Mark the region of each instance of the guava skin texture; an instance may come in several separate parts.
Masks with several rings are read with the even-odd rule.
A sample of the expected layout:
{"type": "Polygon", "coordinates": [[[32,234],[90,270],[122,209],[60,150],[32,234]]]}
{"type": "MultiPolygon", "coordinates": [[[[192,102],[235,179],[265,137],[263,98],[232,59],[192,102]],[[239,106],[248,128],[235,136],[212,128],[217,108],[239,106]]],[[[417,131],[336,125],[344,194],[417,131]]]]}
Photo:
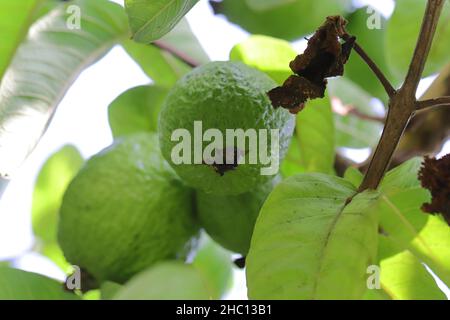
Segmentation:
{"type": "Polygon", "coordinates": [[[117,140],[113,145],[105,149],[90,159],[70,184],[64,196],[60,214],[58,233],[58,239],[65,256],[70,263],[78,266],[96,279],[98,284],[107,280],[121,283],[158,261],[176,258],[184,258],[187,248],[199,229],[194,217],[195,197],[193,191],[182,183],[161,155],[156,134],[142,133],[117,140]]]}
{"type": "MultiPolygon", "coordinates": [[[[267,134],[266,153],[270,155],[271,147],[271,129],[279,130],[279,163],[288,149],[294,126],[294,117],[285,109],[280,108],[274,109],[266,93],[278,85],[264,73],[238,62],[212,62],[195,69],[178,81],[170,92],[161,111],[159,121],[159,136],[162,153],[165,158],[172,166],[180,177],[189,185],[204,192],[222,195],[235,195],[250,191],[257,186],[271,180],[276,176],[277,172],[272,175],[261,175],[261,168],[267,168],[271,164],[263,164],[259,157],[256,164],[252,164],[247,159],[233,168],[229,168],[221,174],[211,164],[203,163],[174,163],[172,156],[172,151],[182,140],[171,141],[172,133],[178,129],[186,129],[191,137],[191,159],[194,160],[194,139],[198,138],[194,131],[194,121],[201,121],[203,134],[207,129],[218,129],[222,135],[223,148],[218,152],[227,153],[226,136],[226,129],[241,129],[245,131],[252,129],[259,133],[262,128],[267,134]]],[[[237,153],[247,158],[250,146],[248,137],[245,142],[245,150],[238,149],[237,153]]],[[[213,141],[202,141],[200,136],[200,142],[203,151],[213,141]]],[[[258,138],[258,143],[263,140],[258,138]]]]}
{"type": "Polygon", "coordinates": [[[255,188],[255,190],[235,196],[222,196],[197,192],[197,212],[199,221],[201,225],[210,236],[218,243],[228,250],[245,255],[247,254],[250,246],[251,238],[255,224],[261,208],[274,186],[282,179],[277,176],[274,180],[255,188]]]}

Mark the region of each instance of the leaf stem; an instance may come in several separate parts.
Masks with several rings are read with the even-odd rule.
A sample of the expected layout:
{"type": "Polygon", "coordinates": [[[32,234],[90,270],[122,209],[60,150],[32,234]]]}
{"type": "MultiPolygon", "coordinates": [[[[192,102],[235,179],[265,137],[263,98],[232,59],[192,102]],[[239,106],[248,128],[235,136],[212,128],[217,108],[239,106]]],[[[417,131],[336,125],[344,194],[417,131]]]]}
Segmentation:
{"type": "Polygon", "coordinates": [[[186,54],[169,45],[168,45],[162,41],[154,41],[152,44],[157,47],[171,54],[179,59],[185,63],[189,66],[193,68],[198,67],[200,64],[192,58],[186,54]]]}
{"type": "Polygon", "coordinates": [[[418,84],[421,78],[424,68],[431,46],[444,2],[444,0],[428,0],[428,1],[416,47],[408,71],[405,81],[402,87],[390,97],[388,114],[382,136],[370,162],[368,169],[359,188],[359,192],[369,189],[376,189],[379,185],[390,163],[392,156],[409,121],[416,111],[417,103],[415,96],[418,84]]]}

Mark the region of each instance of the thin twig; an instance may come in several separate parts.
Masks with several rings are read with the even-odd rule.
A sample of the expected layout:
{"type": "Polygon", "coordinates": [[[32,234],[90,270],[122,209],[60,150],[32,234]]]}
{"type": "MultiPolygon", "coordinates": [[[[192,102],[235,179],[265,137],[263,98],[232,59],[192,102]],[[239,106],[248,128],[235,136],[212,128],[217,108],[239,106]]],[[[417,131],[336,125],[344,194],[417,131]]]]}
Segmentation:
{"type": "Polygon", "coordinates": [[[416,109],[418,110],[422,110],[435,107],[442,106],[450,106],[450,96],[445,96],[437,98],[436,98],[419,101],[417,101],[416,105],[416,109]]]}
{"type": "Polygon", "coordinates": [[[433,38],[435,34],[441,12],[444,4],[444,0],[428,0],[425,15],[422,24],[421,29],[414,52],[403,87],[411,94],[415,96],[416,91],[423,72],[428,55],[431,48],[433,38]]]}
{"type": "Polygon", "coordinates": [[[390,163],[392,156],[409,121],[416,110],[417,102],[415,96],[419,80],[420,81],[436,29],[441,11],[444,3],[443,0],[428,0],[426,9],[416,47],[405,81],[402,87],[390,98],[388,114],[382,136],[370,162],[368,169],[358,190],[361,192],[367,189],[377,189],[390,163]]]}
{"type": "Polygon", "coordinates": [[[199,63],[192,58],[186,54],[169,45],[168,45],[162,41],[154,41],[152,44],[157,47],[171,54],[179,59],[191,67],[195,68],[196,67],[200,65],[199,63]]]}
{"type": "Polygon", "coordinates": [[[376,64],[359,45],[356,41],[354,47],[354,49],[358,54],[366,63],[374,73],[375,75],[383,86],[385,90],[389,97],[391,97],[397,92],[381,70],[379,68],[376,64]]]}

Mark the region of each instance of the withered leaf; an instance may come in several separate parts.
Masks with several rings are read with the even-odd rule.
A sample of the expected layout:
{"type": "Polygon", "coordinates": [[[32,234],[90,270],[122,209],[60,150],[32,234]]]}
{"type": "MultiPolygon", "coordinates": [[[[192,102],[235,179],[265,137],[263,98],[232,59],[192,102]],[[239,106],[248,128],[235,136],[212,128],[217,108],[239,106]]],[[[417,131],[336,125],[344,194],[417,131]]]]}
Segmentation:
{"type": "Polygon", "coordinates": [[[433,214],[441,213],[450,226],[450,154],[448,154],[440,159],[425,157],[423,164],[419,172],[419,178],[423,187],[430,190],[432,197],[432,202],[423,204],[422,209],[425,212],[433,214]]]}
{"type": "Polygon", "coordinates": [[[275,88],[268,93],[274,107],[282,107],[291,111],[291,113],[296,113],[302,110],[307,99],[323,98],[325,93],[327,82],[326,78],[343,75],[344,69],[344,64],[347,62],[355,41],[355,37],[350,37],[342,45],[338,38],[345,34],[344,27],[347,22],[345,19],[339,16],[330,16],[308,41],[308,45],[303,54],[297,56],[290,64],[290,68],[297,75],[292,75],[284,82],[283,86],[275,88]]]}

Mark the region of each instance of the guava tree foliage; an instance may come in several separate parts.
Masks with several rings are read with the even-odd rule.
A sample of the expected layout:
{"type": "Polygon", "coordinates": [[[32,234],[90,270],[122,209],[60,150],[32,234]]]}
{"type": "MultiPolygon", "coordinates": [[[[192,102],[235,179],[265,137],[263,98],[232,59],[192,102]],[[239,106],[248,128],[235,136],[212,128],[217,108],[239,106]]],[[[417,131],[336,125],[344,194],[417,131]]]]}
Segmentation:
{"type": "Polygon", "coordinates": [[[229,62],[211,62],[184,17],[199,0],[125,0],[122,6],[107,0],[0,0],[0,80],[0,196],[45,132],[62,98],[83,70],[103,57],[113,46],[121,45],[149,78],[149,84],[123,91],[109,106],[108,115],[114,143],[90,159],[84,159],[75,147],[68,144],[50,156],[37,177],[33,197],[32,222],[36,242],[32,250],[50,259],[67,274],[66,289],[54,279],[13,268],[8,262],[0,262],[0,299],[220,299],[231,287],[233,262],[231,253],[241,254],[234,267],[245,267],[249,299],[447,299],[433,277],[450,287],[450,155],[435,159],[450,133],[450,29],[447,23],[450,13],[450,2],[442,0],[397,0],[393,15],[387,20],[371,7],[355,8],[350,0],[210,0],[212,10],[252,34],[230,51],[229,62]],[[215,160],[180,166],[171,157],[174,143],[170,134],[178,129],[194,134],[196,120],[222,134],[229,128],[282,130],[279,171],[271,176],[260,176],[260,165],[218,162],[217,158],[249,156],[247,150],[215,148],[215,160]],[[356,164],[346,157],[348,149],[371,149],[372,155],[366,163],[356,164]],[[432,74],[439,74],[425,94],[416,100],[419,80],[432,74]],[[296,53],[290,41],[307,38],[306,51],[296,53]]]}

